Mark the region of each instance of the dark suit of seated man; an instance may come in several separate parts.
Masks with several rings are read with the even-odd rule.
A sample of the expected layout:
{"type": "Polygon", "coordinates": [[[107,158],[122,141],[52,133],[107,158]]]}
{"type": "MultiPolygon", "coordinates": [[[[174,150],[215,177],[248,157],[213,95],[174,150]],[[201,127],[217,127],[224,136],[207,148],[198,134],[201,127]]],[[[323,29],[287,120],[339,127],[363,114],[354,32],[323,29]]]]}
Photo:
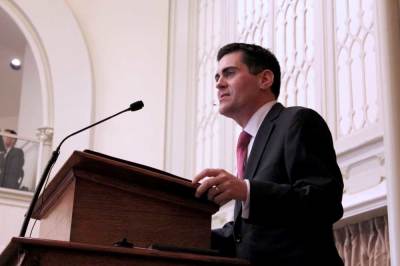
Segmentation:
{"type": "MultiPolygon", "coordinates": [[[[2,141],[3,139],[5,151],[1,154],[0,159],[0,186],[3,187],[15,189],[19,189],[21,183],[24,175],[23,167],[24,163],[24,154],[21,148],[15,148],[16,138],[3,136],[2,141]]],[[[6,129],[4,132],[16,135],[16,132],[12,130],[6,129]]]]}
{"type": "Polygon", "coordinates": [[[333,223],[341,218],[344,212],[341,203],[343,188],[343,182],[340,170],[337,164],[332,138],[328,127],[320,115],[311,109],[300,107],[286,107],[276,102],[280,89],[280,66],[275,56],[268,50],[256,45],[232,43],[221,48],[217,56],[218,68],[215,78],[219,102],[219,113],[233,119],[243,128],[242,134],[247,141],[244,146],[245,156],[241,156],[243,148],[238,144],[238,176],[234,175],[223,169],[205,169],[193,179],[193,183],[201,183],[196,190],[196,197],[206,193],[209,199],[221,205],[235,199],[234,222],[229,222],[222,228],[213,231],[212,245],[224,255],[248,259],[254,265],[279,266],[335,266],[344,265],[335,247],[332,229],[333,223]]]}
{"type": "MultiPolygon", "coordinates": [[[[4,155],[2,154],[5,153],[5,149],[4,142],[2,137],[0,137],[0,156],[4,155]]],[[[1,132],[1,128],[0,130],[1,132]]]]}

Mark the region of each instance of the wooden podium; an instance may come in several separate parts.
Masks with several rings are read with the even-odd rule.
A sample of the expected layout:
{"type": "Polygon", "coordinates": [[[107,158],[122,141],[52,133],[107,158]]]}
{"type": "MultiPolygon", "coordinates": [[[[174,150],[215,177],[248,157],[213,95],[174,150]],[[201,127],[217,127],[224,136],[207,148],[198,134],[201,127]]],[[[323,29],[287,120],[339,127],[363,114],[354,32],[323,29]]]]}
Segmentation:
{"type": "MultiPolygon", "coordinates": [[[[179,252],[181,247],[195,251],[204,251],[210,248],[211,232],[211,215],[218,210],[218,206],[204,199],[194,198],[195,189],[190,181],[159,170],[90,151],[81,152],[75,151],[63,166],[42,194],[35,207],[33,217],[41,221],[39,239],[13,238],[0,257],[0,265],[31,265],[20,261],[21,253],[44,259],[53,255],[69,260],[82,257],[84,259],[71,261],[75,265],[89,265],[82,262],[88,259],[104,261],[102,265],[208,265],[214,261],[215,265],[249,265],[246,261],[236,259],[179,252]],[[113,247],[113,244],[125,238],[133,244],[134,248],[113,247]],[[152,245],[160,245],[166,247],[175,247],[178,252],[169,252],[152,249],[152,245]],[[119,264],[120,259],[125,262],[119,264]],[[54,250],[49,255],[49,250],[54,250]]],[[[26,256],[26,263],[29,261],[30,256],[26,256]]]]}

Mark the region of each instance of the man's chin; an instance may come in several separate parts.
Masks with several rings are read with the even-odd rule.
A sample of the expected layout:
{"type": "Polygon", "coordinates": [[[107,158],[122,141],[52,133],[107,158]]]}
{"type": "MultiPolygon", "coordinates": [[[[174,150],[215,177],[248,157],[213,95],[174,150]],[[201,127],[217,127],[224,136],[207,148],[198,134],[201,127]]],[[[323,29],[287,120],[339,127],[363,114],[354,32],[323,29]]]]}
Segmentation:
{"type": "Polygon", "coordinates": [[[229,117],[231,117],[232,111],[229,107],[222,105],[220,105],[219,108],[219,113],[224,116],[229,117]]]}

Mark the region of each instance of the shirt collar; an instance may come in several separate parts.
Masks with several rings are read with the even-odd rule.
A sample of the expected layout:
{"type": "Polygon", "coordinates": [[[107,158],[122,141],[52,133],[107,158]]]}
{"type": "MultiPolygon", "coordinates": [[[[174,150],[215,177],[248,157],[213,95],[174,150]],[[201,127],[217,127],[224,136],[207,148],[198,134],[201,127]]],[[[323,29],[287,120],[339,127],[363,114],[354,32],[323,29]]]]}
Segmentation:
{"type": "Polygon", "coordinates": [[[11,148],[6,148],[5,153],[4,151],[5,156],[7,156],[9,152],[12,148],[10,147],[11,148]]]}
{"type": "Polygon", "coordinates": [[[242,129],[248,133],[253,137],[256,135],[261,125],[261,124],[268,113],[271,109],[273,105],[278,101],[275,100],[268,102],[262,106],[252,115],[246,126],[242,129]]]}

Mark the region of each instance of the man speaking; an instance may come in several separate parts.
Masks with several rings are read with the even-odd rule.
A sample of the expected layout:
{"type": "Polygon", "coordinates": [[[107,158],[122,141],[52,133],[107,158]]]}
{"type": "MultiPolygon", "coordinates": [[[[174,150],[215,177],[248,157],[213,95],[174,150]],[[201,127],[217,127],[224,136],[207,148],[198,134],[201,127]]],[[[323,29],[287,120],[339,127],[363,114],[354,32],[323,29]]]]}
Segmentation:
{"type": "Polygon", "coordinates": [[[222,206],[232,199],[236,200],[233,222],[229,222],[222,228],[213,231],[212,246],[227,256],[234,256],[250,260],[253,265],[292,266],[329,266],[344,265],[335,247],[332,229],[333,223],[341,218],[343,213],[341,202],[343,190],[343,181],[336,159],[332,138],[328,127],[319,114],[310,109],[302,107],[286,107],[276,102],[280,91],[280,66],[275,56],[268,50],[256,45],[240,43],[232,43],[221,48],[218,53],[218,69],[215,77],[219,103],[219,113],[232,119],[243,129],[238,139],[237,154],[237,176],[222,169],[205,169],[192,179],[194,184],[201,183],[196,190],[196,197],[206,193],[209,199],[222,206]]]}

